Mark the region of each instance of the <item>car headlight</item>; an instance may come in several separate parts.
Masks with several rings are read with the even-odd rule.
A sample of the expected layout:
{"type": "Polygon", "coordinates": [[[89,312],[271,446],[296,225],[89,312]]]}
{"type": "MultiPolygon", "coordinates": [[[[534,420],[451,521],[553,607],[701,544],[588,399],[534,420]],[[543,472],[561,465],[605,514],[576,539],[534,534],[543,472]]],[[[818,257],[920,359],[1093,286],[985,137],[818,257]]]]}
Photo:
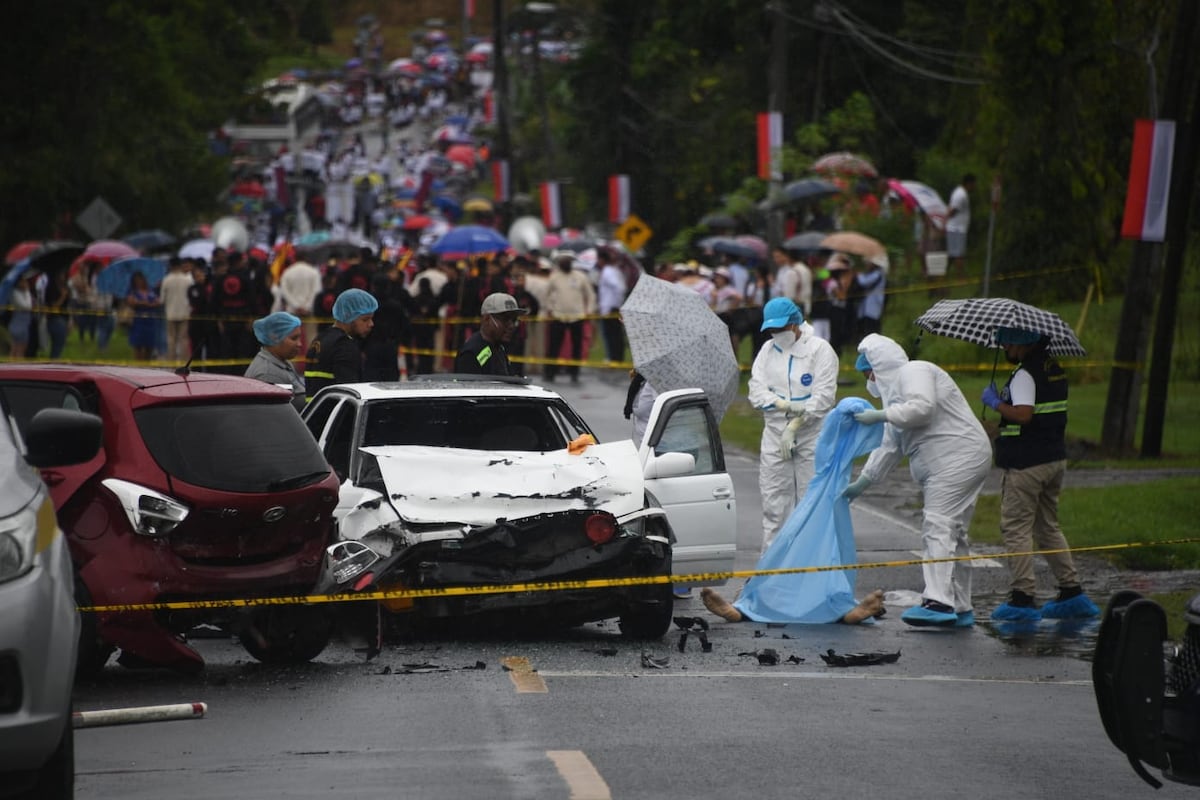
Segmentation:
{"type": "MultiPolygon", "coordinates": [[[[0,582],[11,580],[24,574],[32,567],[39,537],[38,532],[39,517],[31,508],[27,508],[0,521],[0,582]]],[[[54,525],[54,516],[50,514],[50,524],[54,525]]]]}
{"type": "Polygon", "coordinates": [[[101,483],[115,495],[125,512],[134,531],[139,534],[156,537],[167,535],[188,516],[190,509],[172,498],[148,488],[124,480],[109,478],[101,483]]]}

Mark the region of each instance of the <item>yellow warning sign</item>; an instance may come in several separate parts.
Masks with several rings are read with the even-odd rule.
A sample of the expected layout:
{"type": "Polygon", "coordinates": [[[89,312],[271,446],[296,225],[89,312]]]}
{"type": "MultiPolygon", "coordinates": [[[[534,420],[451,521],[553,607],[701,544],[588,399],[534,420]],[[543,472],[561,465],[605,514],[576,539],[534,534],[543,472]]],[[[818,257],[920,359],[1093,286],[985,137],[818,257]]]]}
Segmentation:
{"type": "Polygon", "coordinates": [[[635,215],[630,214],[627,218],[614,232],[614,236],[622,242],[632,252],[639,251],[653,235],[653,231],[645,222],[635,215]]]}

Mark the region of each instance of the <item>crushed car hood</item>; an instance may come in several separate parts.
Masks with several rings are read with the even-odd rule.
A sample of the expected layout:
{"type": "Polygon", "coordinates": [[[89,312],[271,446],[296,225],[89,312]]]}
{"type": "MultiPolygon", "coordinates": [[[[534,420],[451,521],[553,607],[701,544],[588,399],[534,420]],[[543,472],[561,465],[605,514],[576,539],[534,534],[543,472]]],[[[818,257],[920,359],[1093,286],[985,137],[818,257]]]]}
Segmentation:
{"type": "Polygon", "coordinates": [[[413,523],[457,522],[475,525],[493,524],[499,518],[517,519],[542,513],[592,509],[606,510],[619,517],[642,508],[644,492],[641,462],[631,440],[589,446],[581,455],[570,455],[566,449],[546,452],[486,451],[420,446],[391,446],[362,448],[377,459],[389,500],[400,516],[413,523]]]}

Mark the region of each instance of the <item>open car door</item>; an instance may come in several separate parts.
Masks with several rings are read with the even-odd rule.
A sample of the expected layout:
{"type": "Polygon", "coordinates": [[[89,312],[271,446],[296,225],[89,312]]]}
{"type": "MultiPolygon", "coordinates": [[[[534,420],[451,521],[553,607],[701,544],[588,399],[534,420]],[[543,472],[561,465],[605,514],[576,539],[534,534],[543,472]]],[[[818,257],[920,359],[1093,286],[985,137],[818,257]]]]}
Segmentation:
{"type": "MultiPolygon", "coordinates": [[[[736,551],[736,506],[732,479],[727,472],[717,423],[704,392],[698,389],[682,389],[662,393],[656,398],[639,452],[646,479],[645,490],[655,497],[666,511],[676,539],[673,549],[673,573],[677,575],[733,571],[736,551]],[[694,457],[694,466],[690,473],[658,478],[652,462],[667,453],[684,453],[694,457]]],[[[723,585],[727,579],[697,580],[694,585],[723,585]]]]}

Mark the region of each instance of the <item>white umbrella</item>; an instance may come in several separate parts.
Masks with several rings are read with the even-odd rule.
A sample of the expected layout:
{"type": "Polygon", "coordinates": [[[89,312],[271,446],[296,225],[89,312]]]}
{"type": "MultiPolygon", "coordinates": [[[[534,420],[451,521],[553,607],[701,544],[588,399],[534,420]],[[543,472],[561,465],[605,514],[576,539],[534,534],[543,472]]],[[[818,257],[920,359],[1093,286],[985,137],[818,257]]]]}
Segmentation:
{"type": "Polygon", "coordinates": [[[215,242],[210,239],[197,239],[185,243],[180,249],[177,256],[181,258],[191,259],[198,258],[206,261],[210,261],[214,250],[216,246],[215,242]]]}
{"type": "Polygon", "coordinates": [[[704,299],[694,291],[644,274],[637,282],[620,310],[635,367],[658,392],[687,388],[700,388],[706,393],[718,422],[737,394],[739,383],[739,368],[730,340],[728,327],[708,306],[704,299]]]}

